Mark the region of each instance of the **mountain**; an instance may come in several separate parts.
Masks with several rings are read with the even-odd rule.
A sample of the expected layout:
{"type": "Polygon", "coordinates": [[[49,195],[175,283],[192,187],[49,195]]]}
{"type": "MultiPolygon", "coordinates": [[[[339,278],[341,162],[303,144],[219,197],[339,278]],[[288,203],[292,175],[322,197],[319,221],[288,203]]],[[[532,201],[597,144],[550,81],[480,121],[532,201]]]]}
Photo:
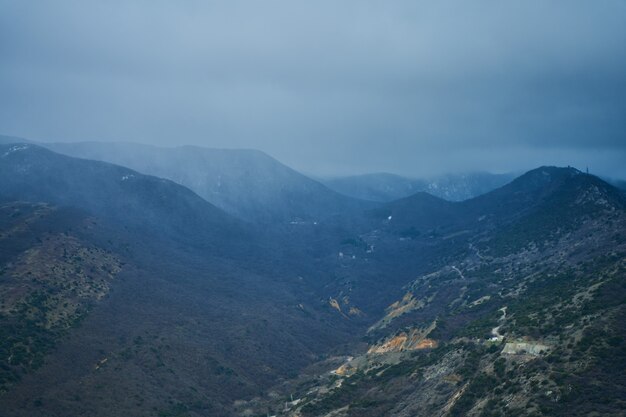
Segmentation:
{"type": "Polygon", "coordinates": [[[31,144],[0,145],[0,176],[5,179],[0,186],[0,193],[5,199],[52,203],[56,205],[80,208],[97,215],[136,229],[138,233],[158,229],[160,235],[175,236],[186,241],[204,245],[223,245],[234,237],[243,236],[243,230],[238,221],[207,202],[186,188],[171,181],[141,174],[127,168],[106,163],[68,157],[31,144]]]}
{"type": "Polygon", "coordinates": [[[425,192],[449,201],[460,201],[472,198],[500,187],[511,181],[515,176],[511,174],[471,173],[467,174],[452,174],[426,179],[413,179],[387,173],[376,173],[363,175],[332,178],[322,181],[328,187],[340,193],[359,199],[382,202],[388,202],[410,196],[418,192],[425,192]]]}
{"type": "Polygon", "coordinates": [[[358,416],[505,415],[574,416],[623,414],[626,395],[626,286],[626,198],[622,192],[598,178],[570,168],[540,167],[497,189],[465,201],[452,202],[421,192],[381,205],[340,212],[317,221],[288,222],[279,228],[235,219],[182,185],[109,163],[73,158],[30,144],[0,145],[0,328],[0,408],[7,417],[39,415],[142,416],[358,416]]]}
{"type": "Polygon", "coordinates": [[[240,150],[214,149],[188,146],[165,148],[129,143],[106,143],[85,142],[44,144],[51,150],[72,156],[109,162],[129,167],[143,173],[169,179],[187,187],[208,201],[231,214],[253,222],[308,222],[317,221],[342,212],[359,210],[373,205],[337,193],[284,165],[262,152],[254,150],[240,150]]]}
{"type": "MultiPolygon", "coordinates": [[[[406,244],[421,249],[425,244],[441,246],[438,263],[402,286],[403,293],[393,301],[363,335],[367,345],[356,347],[347,355],[327,359],[278,389],[283,395],[275,401],[252,401],[246,404],[281,415],[324,416],[429,416],[433,415],[468,416],[535,415],[544,416],[622,415],[626,401],[626,381],[622,372],[626,364],[626,200],[621,192],[594,176],[563,168],[543,167],[527,173],[508,186],[468,202],[456,203],[459,211],[476,205],[501,217],[498,227],[482,228],[468,218],[458,223],[458,230],[470,228],[473,233],[438,237],[418,235],[408,240],[377,239],[376,246],[406,244]],[[515,206],[515,213],[506,213],[515,206]]],[[[422,204],[442,204],[418,195],[416,209],[423,210],[422,204]]],[[[455,212],[453,202],[445,209],[455,212]]]]}
{"type": "Polygon", "coordinates": [[[574,181],[583,173],[573,168],[541,167],[526,173],[500,188],[474,198],[458,202],[451,202],[431,195],[425,192],[419,192],[411,196],[388,203],[369,211],[371,220],[366,227],[379,227],[384,230],[400,233],[405,232],[409,235],[424,233],[445,233],[498,227],[541,204],[557,190],[569,181],[574,181]]]}
{"type": "Polygon", "coordinates": [[[370,201],[387,202],[409,196],[419,191],[423,191],[425,187],[424,182],[388,173],[373,173],[371,174],[329,178],[320,180],[328,187],[342,194],[370,201]]]}
{"type": "Polygon", "coordinates": [[[142,416],[182,414],[197,415],[230,415],[233,401],[261,394],[263,387],[293,374],[351,338],[351,324],[322,305],[296,266],[275,256],[275,243],[262,240],[252,228],[219,210],[183,186],[112,164],[68,157],[31,144],[0,145],[0,309],[0,407],[2,415],[17,416],[45,415],[142,416]]]}

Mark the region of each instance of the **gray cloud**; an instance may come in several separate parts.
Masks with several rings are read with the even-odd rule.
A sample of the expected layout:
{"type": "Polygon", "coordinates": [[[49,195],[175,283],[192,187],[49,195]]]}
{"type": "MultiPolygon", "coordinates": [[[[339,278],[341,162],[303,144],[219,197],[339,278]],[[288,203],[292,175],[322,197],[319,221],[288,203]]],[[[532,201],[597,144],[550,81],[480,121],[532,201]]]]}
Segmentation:
{"type": "Polygon", "coordinates": [[[585,1],[507,1],[483,0],[473,2],[285,1],[172,2],[149,0],[96,2],[88,0],[20,2],[0,0],[0,132],[40,139],[65,140],[127,140],[165,145],[192,144],[219,147],[259,148],[301,170],[320,174],[385,171],[414,175],[477,169],[503,171],[526,169],[540,164],[589,165],[598,173],[626,177],[626,4],[625,0],[585,1]]]}

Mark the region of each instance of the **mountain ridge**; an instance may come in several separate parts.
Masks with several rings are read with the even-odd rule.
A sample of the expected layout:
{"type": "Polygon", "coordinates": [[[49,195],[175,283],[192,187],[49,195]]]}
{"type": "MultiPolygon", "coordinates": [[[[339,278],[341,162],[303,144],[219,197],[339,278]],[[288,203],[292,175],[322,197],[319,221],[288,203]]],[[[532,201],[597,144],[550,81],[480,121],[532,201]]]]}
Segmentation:
{"type": "Polygon", "coordinates": [[[0,174],[6,179],[0,186],[0,194],[6,199],[18,200],[43,201],[60,205],[80,207],[97,215],[132,226],[150,229],[158,225],[164,233],[186,239],[197,234],[209,235],[216,232],[225,238],[226,229],[235,236],[242,234],[243,228],[238,221],[184,187],[171,181],[138,173],[128,168],[103,162],[71,158],[32,144],[17,145],[0,145],[0,174]],[[167,213],[175,214],[168,217],[167,213]]]}
{"type": "Polygon", "coordinates": [[[49,143],[44,145],[55,151],[78,157],[113,162],[136,169],[137,171],[173,180],[193,190],[208,201],[230,213],[249,221],[263,222],[317,221],[347,209],[358,210],[373,204],[344,196],[331,190],[322,184],[303,175],[259,150],[218,149],[190,146],[166,148],[130,143],[81,142],[77,143],[49,143]]]}
{"type": "Polygon", "coordinates": [[[477,172],[462,174],[450,174],[429,178],[411,178],[389,173],[382,172],[352,176],[332,178],[321,180],[331,189],[353,197],[380,202],[388,202],[406,197],[418,192],[423,191],[450,201],[463,201],[485,193],[504,185],[516,177],[512,174],[493,174],[485,172],[477,172]]]}

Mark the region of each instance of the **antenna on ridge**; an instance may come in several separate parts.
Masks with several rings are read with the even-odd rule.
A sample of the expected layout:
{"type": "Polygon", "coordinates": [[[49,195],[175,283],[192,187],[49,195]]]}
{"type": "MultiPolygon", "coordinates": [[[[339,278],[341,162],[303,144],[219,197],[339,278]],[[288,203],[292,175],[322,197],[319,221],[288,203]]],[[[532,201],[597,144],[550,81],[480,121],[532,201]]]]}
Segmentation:
{"type": "Polygon", "coordinates": [[[586,170],[586,174],[589,174],[589,170],[587,165],[586,170]]]}

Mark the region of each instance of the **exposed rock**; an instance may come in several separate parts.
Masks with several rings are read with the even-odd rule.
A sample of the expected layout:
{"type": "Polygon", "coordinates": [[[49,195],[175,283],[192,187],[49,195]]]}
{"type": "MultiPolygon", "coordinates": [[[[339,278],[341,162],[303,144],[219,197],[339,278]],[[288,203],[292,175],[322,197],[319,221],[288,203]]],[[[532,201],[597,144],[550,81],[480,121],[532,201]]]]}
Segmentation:
{"type": "Polygon", "coordinates": [[[531,342],[507,342],[505,346],[502,351],[503,354],[510,354],[514,355],[521,354],[528,354],[537,356],[543,353],[546,353],[550,348],[549,346],[544,344],[531,342]]]}
{"type": "Polygon", "coordinates": [[[395,302],[388,307],[386,309],[387,314],[378,322],[372,326],[369,330],[370,331],[386,327],[392,320],[410,311],[424,307],[424,302],[420,300],[415,299],[412,292],[407,292],[401,300],[395,302]]]}
{"type": "Polygon", "coordinates": [[[380,354],[394,352],[401,352],[414,350],[429,349],[435,348],[439,345],[437,341],[426,337],[435,327],[435,322],[431,326],[424,330],[422,329],[411,329],[410,331],[401,333],[388,339],[382,343],[371,347],[368,351],[368,354],[380,354]]]}

